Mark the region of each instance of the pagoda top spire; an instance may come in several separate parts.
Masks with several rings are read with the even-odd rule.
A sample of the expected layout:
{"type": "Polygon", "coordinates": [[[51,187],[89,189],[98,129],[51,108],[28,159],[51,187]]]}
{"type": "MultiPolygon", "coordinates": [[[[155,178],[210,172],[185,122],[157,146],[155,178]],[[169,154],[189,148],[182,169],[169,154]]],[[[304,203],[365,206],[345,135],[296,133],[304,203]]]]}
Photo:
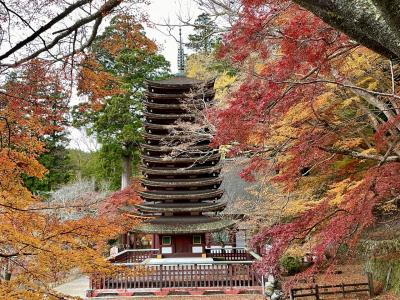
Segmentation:
{"type": "Polygon", "coordinates": [[[177,76],[184,76],[185,66],[185,60],[184,49],[182,39],[182,31],[180,26],[179,31],[179,43],[178,54],[177,59],[178,59],[177,63],[178,71],[177,76]]]}

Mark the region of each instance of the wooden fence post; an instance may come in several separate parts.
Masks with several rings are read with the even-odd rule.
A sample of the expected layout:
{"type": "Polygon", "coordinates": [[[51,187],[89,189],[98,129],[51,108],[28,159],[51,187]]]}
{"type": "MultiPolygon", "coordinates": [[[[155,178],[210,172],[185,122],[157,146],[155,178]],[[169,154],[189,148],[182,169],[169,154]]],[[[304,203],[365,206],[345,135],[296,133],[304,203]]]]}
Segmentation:
{"type": "Polygon", "coordinates": [[[369,296],[372,297],[374,296],[374,290],[373,277],[371,272],[368,272],[367,274],[368,280],[369,296]]]}
{"type": "Polygon", "coordinates": [[[295,294],[293,290],[294,289],[290,289],[290,300],[294,300],[295,299],[295,295],[293,294],[295,294]]]}
{"type": "Polygon", "coordinates": [[[320,300],[319,293],[319,288],[317,283],[315,286],[315,298],[316,300],[320,300]]]}

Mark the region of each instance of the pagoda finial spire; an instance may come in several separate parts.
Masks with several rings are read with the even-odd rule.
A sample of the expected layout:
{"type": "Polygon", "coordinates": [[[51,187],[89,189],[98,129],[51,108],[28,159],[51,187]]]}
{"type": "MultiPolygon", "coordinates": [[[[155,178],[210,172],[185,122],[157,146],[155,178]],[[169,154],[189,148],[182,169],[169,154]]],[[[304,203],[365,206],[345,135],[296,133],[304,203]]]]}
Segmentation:
{"type": "Polygon", "coordinates": [[[178,64],[177,62],[178,71],[177,75],[180,76],[184,76],[185,64],[185,60],[183,44],[182,39],[182,31],[180,26],[179,29],[179,39],[178,58],[178,64]]]}

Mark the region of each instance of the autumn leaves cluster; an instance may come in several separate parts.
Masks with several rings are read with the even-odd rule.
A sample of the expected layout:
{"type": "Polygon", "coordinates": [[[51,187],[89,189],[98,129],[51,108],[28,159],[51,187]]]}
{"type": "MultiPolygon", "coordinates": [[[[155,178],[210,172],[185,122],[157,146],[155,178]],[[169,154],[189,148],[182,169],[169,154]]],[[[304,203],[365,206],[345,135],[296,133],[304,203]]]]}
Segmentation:
{"type": "Polygon", "coordinates": [[[231,153],[252,156],[252,161],[242,174],[246,179],[262,181],[274,189],[267,189],[263,195],[265,202],[260,208],[264,210],[264,229],[257,231],[252,246],[262,248],[268,243],[272,247],[259,266],[262,271],[281,273],[279,260],[296,248],[300,256],[310,251],[317,262],[302,275],[318,271],[348,255],[352,256],[360,239],[366,239],[365,230],[384,220],[388,222],[394,221],[397,214],[400,193],[399,178],[400,174],[399,117],[398,66],[387,58],[377,54],[353,41],[306,10],[290,1],[243,1],[244,5],[236,23],[227,34],[218,54],[229,61],[238,69],[236,85],[228,97],[227,107],[215,112],[217,126],[215,144],[230,145],[231,153]],[[280,211],[280,216],[276,217],[276,211],[280,211]]]}
{"type": "MultiPolygon", "coordinates": [[[[71,270],[89,274],[95,272],[113,272],[113,267],[104,258],[108,255],[109,241],[133,227],[139,220],[119,213],[118,207],[140,201],[137,195],[138,185],[133,186],[123,192],[113,194],[104,202],[86,195],[80,195],[68,202],[47,201],[46,195],[33,194],[26,185],[25,178],[35,177],[41,180],[48,171],[39,161],[39,157],[48,151],[45,141],[47,137],[67,131],[69,109],[71,77],[64,65],[37,59],[13,69],[5,80],[0,93],[0,265],[2,270],[0,282],[0,295],[10,299],[58,299],[56,293],[52,291],[52,285],[70,275],[71,270]]],[[[89,103],[86,109],[100,109],[106,97],[120,93],[125,88],[123,80],[116,74],[104,72],[98,61],[94,60],[92,52],[86,55],[80,53],[80,63],[79,93],[87,95],[89,103]]],[[[116,49],[137,48],[143,57],[156,53],[156,45],[144,36],[141,25],[128,23],[128,19],[124,19],[116,26],[129,26],[116,29],[127,34],[121,37],[111,33],[106,45],[101,45],[113,55],[116,49]]]]}

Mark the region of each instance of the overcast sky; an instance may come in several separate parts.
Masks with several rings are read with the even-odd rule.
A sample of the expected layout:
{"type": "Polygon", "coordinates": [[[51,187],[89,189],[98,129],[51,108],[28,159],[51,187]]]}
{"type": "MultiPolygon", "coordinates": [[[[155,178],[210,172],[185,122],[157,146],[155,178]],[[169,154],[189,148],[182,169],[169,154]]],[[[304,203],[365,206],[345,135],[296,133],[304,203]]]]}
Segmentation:
{"type": "MultiPolygon", "coordinates": [[[[152,2],[148,8],[149,17],[151,21],[157,24],[179,24],[179,16],[180,16],[187,21],[190,17],[193,21],[201,12],[196,3],[192,0],[150,0],[152,2]]],[[[158,43],[161,48],[161,52],[171,63],[172,72],[177,72],[177,43],[174,38],[168,35],[168,28],[164,26],[156,26],[156,28],[146,28],[147,35],[158,43]]],[[[187,35],[191,33],[192,29],[189,27],[182,26],[182,33],[184,41],[187,41],[187,35]]],[[[173,32],[175,38],[178,38],[178,28],[175,28],[173,32]]]]}
{"type": "MultiPolygon", "coordinates": [[[[148,13],[150,22],[156,24],[153,28],[146,26],[145,29],[148,37],[154,40],[160,48],[161,52],[171,64],[171,70],[173,73],[177,73],[177,53],[178,45],[176,40],[169,34],[168,29],[164,24],[179,24],[179,18],[183,18],[184,20],[195,19],[201,12],[196,3],[192,0],[151,0],[151,4],[145,8],[148,13]]],[[[94,139],[87,137],[84,131],[71,128],[70,131],[70,148],[76,148],[85,151],[95,151],[98,147],[98,146],[94,139]]],[[[191,32],[193,30],[189,27],[182,26],[182,34],[184,42],[187,41],[187,37],[191,32]]],[[[175,28],[172,33],[178,39],[178,28],[175,28]]],[[[79,99],[72,99],[73,104],[77,103],[79,99]]]]}

